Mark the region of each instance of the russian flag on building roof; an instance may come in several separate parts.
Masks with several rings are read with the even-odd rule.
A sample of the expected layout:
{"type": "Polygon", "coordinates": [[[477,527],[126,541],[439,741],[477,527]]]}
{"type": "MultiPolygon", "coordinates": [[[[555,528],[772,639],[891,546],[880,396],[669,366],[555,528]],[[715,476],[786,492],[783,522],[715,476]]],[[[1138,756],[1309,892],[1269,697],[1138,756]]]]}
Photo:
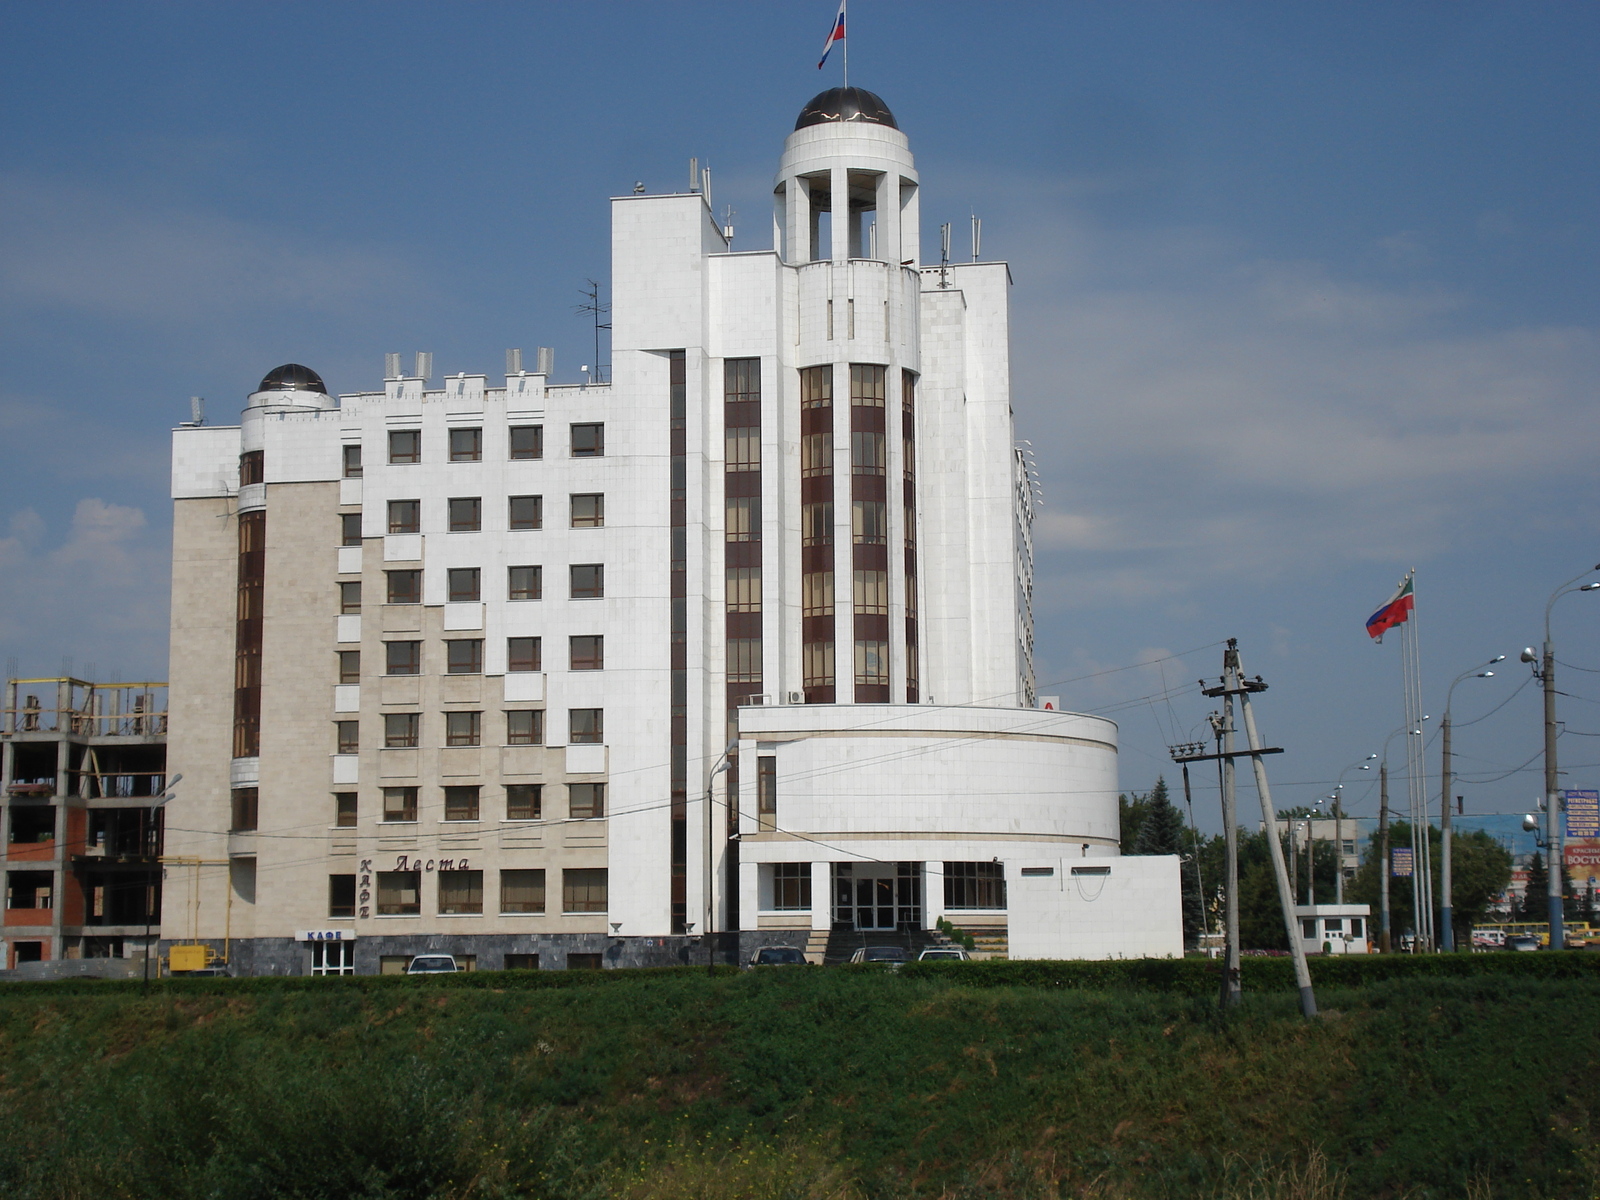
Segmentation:
{"type": "Polygon", "coordinates": [[[1385,632],[1406,622],[1414,611],[1414,590],[1413,575],[1408,573],[1393,596],[1366,621],[1368,635],[1380,643],[1385,632]]]}
{"type": "Polygon", "coordinates": [[[825,42],[823,54],[818,64],[819,71],[823,66],[830,52],[836,42],[843,41],[846,35],[846,0],[841,1],[835,22],[825,42]]]}

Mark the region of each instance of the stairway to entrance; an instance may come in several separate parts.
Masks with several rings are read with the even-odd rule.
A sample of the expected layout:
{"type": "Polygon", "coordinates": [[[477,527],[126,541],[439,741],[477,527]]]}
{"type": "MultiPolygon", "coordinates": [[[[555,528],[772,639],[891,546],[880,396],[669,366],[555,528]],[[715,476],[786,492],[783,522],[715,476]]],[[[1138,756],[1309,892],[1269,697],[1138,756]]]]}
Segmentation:
{"type": "Polygon", "coordinates": [[[856,950],[869,946],[898,946],[907,952],[908,958],[915,960],[922,950],[946,941],[937,931],[923,930],[879,931],[859,931],[847,929],[836,929],[829,933],[823,959],[825,966],[847,963],[856,950]]]}

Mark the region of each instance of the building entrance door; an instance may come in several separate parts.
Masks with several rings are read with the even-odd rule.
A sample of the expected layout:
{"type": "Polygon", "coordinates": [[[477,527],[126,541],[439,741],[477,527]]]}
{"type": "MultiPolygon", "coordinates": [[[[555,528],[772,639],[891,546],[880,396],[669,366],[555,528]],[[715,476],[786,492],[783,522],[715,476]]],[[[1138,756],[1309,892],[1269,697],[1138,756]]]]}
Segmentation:
{"type": "Polygon", "coordinates": [[[835,926],[864,932],[922,928],[921,889],[922,863],[859,863],[834,864],[835,926]]]}

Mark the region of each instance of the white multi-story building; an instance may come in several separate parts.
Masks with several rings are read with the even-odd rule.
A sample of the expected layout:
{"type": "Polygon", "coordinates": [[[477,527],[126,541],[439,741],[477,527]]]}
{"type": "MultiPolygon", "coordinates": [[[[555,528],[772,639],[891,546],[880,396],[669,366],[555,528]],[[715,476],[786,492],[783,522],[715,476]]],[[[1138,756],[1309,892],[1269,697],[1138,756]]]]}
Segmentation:
{"type": "Polygon", "coordinates": [[[1008,268],[1003,262],[921,265],[917,176],[906,137],[876,95],[836,88],[809,103],[786,142],[774,188],[773,248],[734,252],[701,193],[613,199],[613,378],[562,386],[510,356],[504,382],[462,372],[431,388],[425,355],[409,377],[392,354],[382,390],[331,398],[314,372],[291,364],[268,374],[235,427],[176,431],[170,759],[185,780],[167,818],[168,858],[188,863],[192,904],[167,910],[166,937],[222,942],[245,971],[378,970],[428,948],[491,967],[687,962],[708,931],[722,954],[774,942],[819,946],[830,932],[909,931],[937,921],[1009,927],[1013,954],[1131,954],[1181,951],[1176,859],[1119,859],[1114,724],[1038,707],[1032,684],[1030,489],[1014,443],[1008,372],[1008,268]]]}

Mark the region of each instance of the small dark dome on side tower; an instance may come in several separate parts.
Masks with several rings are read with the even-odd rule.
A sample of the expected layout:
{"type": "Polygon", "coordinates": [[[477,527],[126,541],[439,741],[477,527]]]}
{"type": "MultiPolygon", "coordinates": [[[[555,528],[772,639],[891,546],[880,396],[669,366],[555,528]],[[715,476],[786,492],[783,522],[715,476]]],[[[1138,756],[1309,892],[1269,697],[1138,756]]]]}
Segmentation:
{"type": "Polygon", "coordinates": [[[290,363],[278,367],[269,372],[262,380],[257,391],[289,391],[298,390],[326,394],[324,382],[316,372],[300,364],[290,363]]]}
{"type": "Polygon", "coordinates": [[[879,96],[867,90],[853,87],[836,87],[820,93],[804,106],[795,124],[796,130],[809,126],[831,122],[845,122],[854,121],[874,123],[898,129],[895,118],[879,96]]]}

